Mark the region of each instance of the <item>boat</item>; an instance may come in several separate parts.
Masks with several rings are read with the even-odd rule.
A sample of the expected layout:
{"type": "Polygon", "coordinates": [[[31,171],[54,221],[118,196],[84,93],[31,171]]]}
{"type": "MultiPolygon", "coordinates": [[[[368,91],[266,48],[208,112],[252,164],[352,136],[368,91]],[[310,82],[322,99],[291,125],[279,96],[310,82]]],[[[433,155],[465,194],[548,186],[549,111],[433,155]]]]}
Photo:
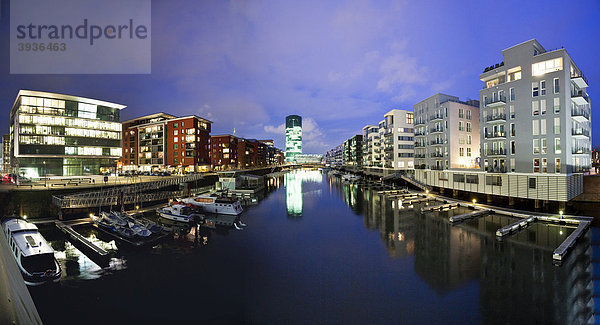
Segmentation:
{"type": "Polygon", "coordinates": [[[199,208],[204,212],[209,213],[232,215],[238,215],[242,213],[243,209],[239,200],[235,198],[215,195],[201,195],[195,197],[183,199],[181,200],[183,203],[190,204],[199,208]]]}
{"type": "Polygon", "coordinates": [[[188,223],[197,219],[201,219],[202,215],[193,212],[191,208],[184,204],[176,204],[174,205],[156,209],[159,216],[165,219],[182,222],[188,223]]]}
{"type": "Polygon", "coordinates": [[[37,226],[26,221],[18,217],[7,217],[2,222],[2,228],[5,233],[11,249],[21,272],[25,283],[30,286],[36,286],[46,283],[59,282],[61,277],[62,271],[60,265],[56,259],[52,248],[39,232],[37,226]]]}

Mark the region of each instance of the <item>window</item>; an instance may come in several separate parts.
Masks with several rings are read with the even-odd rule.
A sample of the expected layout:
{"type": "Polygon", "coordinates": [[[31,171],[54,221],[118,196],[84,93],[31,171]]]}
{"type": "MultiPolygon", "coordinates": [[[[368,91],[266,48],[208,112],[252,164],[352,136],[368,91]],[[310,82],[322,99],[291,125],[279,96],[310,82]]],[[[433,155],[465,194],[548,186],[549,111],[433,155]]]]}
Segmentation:
{"type": "Polygon", "coordinates": [[[458,113],[458,117],[460,118],[464,118],[464,109],[459,109],[458,113]]]}
{"type": "Polygon", "coordinates": [[[541,115],[545,115],[546,113],[546,100],[544,99],[542,100],[540,100],[540,109],[541,115]]]}
{"type": "Polygon", "coordinates": [[[520,66],[516,68],[519,70],[513,71],[508,73],[508,79],[509,83],[511,81],[520,80],[521,78],[521,68],[520,66]]]}
{"type": "Polygon", "coordinates": [[[176,163],[178,163],[178,159],[176,158],[174,158],[174,163],[178,164],[176,163]]]}
{"type": "Polygon", "coordinates": [[[471,123],[469,122],[467,122],[466,125],[466,130],[467,132],[471,132],[472,131],[471,127],[471,123]]]}
{"type": "Polygon", "coordinates": [[[559,78],[554,78],[553,81],[553,90],[554,94],[558,94],[560,91],[560,89],[559,78]]]}
{"type": "Polygon", "coordinates": [[[510,88],[509,91],[509,98],[511,102],[515,100],[515,90],[514,88],[510,88]]]}
{"type": "Polygon", "coordinates": [[[532,82],[532,97],[537,97],[539,94],[539,82],[532,82]]]}
{"type": "Polygon", "coordinates": [[[554,113],[559,113],[560,111],[560,99],[561,98],[557,97],[555,98],[554,99],[554,113]]]}
{"type": "Polygon", "coordinates": [[[511,141],[511,154],[515,154],[516,152],[516,146],[515,141],[511,141]]]}
{"type": "Polygon", "coordinates": [[[544,80],[540,81],[540,93],[541,95],[545,95],[546,93],[546,82],[547,81],[544,80]]]}
{"type": "Polygon", "coordinates": [[[178,144],[174,144],[173,148],[176,150],[177,148],[178,150],[178,144]]]}
{"type": "Polygon", "coordinates": [[[486,185],[489,185],[502,186],[502,177],[500,176],[486,176],[486,185]]]}
{"type": "Polygon", "coordinates": [[[531,177],[529,178],[528,179],[528,185],[529,189],[536,189],[536,179],[535,177],[531,177]]]}
{"type": "Polygon", "coordinates": [[[560,158],[556,158],[555,161],[555,171],[556,173],[560,173],[561,171],[561,160],[560,158]]]}
{"type": "Polygon", "coordinates": [[[534,136],[539,135],[539,120],[533,120],[532,123],[532,133],[534,136]]]}
{"type": "Polygon", "coordinates": [[[546,158],[542,158],[542,169],[541,167],[542,173],[547,173],[547,160],[546,158]]]}
{"type": "Polygon", "coordinates": [[[464,123],[463,121],[459,121],[459,131],[464,131],[464,123]]]}
{"type": "Polygon", "coordinates": [[[414,124],[414,114],[410,113],[407,113],[406,116],[406,123],[409,124],[414,124]]]}
{"type": "Polygon", "coordinates": [[[465,139],[461,137],[460,137],[458,142],[460,143],[458,144],[464,144],[465,143],[465,139]]]}
{"type": "Polygon", "coordinates": [[[487,96],[484,96],[483,99],[483,106],[486,107],[487,105],[487,101],[488,103],[487,98],[487,96]]]}
{"type": "MultiPolygon", "coordinates": [[[[538,158],[534,158],[533,161],[533,172],[535,173],[539,173],[540,171],[540,159],[538,158]]],[[[530,185],[531,183],[531,177],[530,179],[530,185]]],[[[535,187],[536,186],[532,187],[535,188],[535,187]]],[[[531,184],[530,187],[531,189],[531,184]]],[[[535,178],[534,179],[535,181],[535,178]]]]}
{"type": "Polygon", "coordinates": [[[175,128],[179,127],[178,126],[178,123],[174,123],[173,126],[175,128]]]}
{"type": "Polygon", "coordinates": [[[532,64],[532,75],[534,76],[538,76],[542,75],[546,73],[562,70],[562,57],[559,58],[553,59],[552,59],[545,61],[532,64]]]}
{"type": "Polygon", "coordinates": [[[546,138],[542,138],[541,141],[541,154],[547,154],[547,140],[546,138]]]}
{"type": "Polygon", "coordinates": [[[465,175],[463,174],[453,174],[453,181],[455,182],[459,182],[464,183],[465,181],[465,175]]]}
{"type": "Polygon", "coordinates": [[[515,124],[513,123],[510,124],[510,129],[511,135],[513,138],[516,134],[516,131],[515,124]]]}
{"type": "Polygon", "coordinates": [[[463,157],[464,155],[464,148],[460,147],[462,148],[459,148],[459,156],[463,157]]]}
{"type": "Polygon", "coordinates": [[[175,158],[177,155],[178,157],[178,153],[176,150],[174,153],[175,158]]]}
{"type": "Polygon", "coordinates": [[[510,105],[509,107],[510,119],[514,119],[515,117],[515,109],[514,105],[510,105]]]}
{"type": "Polygon", "coordinates": [[[533,154],[539,154],[540,152],[540,140],[538,139],[533,139],[533,154]]]}
{"type": "Polygon", "coordinates": [[[466,154],[467,157],[471,157],[472,155],[472,151],[470,147],[467,147],[466,154]]]}
{"type": "Polygon", "coordinates": [[[560,118],[556,117],[555,119],[554,117],[554,133],[556,134],[560,134],[561,130],[560,132],[560,118]]]}
{"type": "Polygon", "coordinates": [[[472,111],[468,110],[466,112],[466,118],[470,120],[472,116],[471,112],[472,111]]]}
{"type": "Polygon", "coordinates": [[[536,116],[539,115],[539,102],[537,101],[532,101],[532,116],[536,116]]]}
{"type": "Polygon", "coordinates": [[[178,135],[178,130],[174,130],[173,133],[175,136],[178,135]]]}
{"type": "Polygon", "coordinates": [[[176,137],[172,140],[175,142],[178,142],[178,137],[176,137]]]}
{"type": "Polygon", "coordinates": [[[467,144],[472,144],[472,137],[473,136],[469,135],[467,137],[467,144]]]}
{"type": "Polygon", "coordinates": [[[465,177],[466,183],[473,184],[478,184],[478,175],[466,175],[465,177]]]}
{"type": "Polygon", "coordinates": [[[540,119],[540,134],[542,135],[546,135],[546,119],[542,119],[541,121],[540,119]]]}
{"type": "Polygon", "coordinates": [[[515,160],[516,159],[512,158],[510,160],[511,171],[514,172],[515,172],[515,160]]]}
{"type": "Polygon", "coordinates": [[[561,152],[561,147],[560,138],[555,138],[555,154],[560,154],[561,152]]]}

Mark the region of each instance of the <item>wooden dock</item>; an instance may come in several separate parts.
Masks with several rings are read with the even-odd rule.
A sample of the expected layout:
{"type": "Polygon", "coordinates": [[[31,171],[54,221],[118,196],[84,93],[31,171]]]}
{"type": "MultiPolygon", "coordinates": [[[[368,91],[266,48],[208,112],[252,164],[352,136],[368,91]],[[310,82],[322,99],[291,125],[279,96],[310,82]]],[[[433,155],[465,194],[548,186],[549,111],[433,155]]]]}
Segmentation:
{"type": "Polygon", "coordinates": [[[574,245],[578,238],[582,236],[587,228],[590,226],[591,222],[586,220],[580,220],[579,224],[575,230],[563,241],[559,247],[554,250],[553,255],[553,260],[560,263],[571,247],[574,245]]]}
{"type": "Polygon", "coordinates": [[[454,209],[459,207],[459,203],[446,203],[448,204],[444,204],[433,206],[424,207],[420,210],[423,212],[434,211],[442,211],[447,210],[454,209]]]}
{"type": "Polygon", "coordinates": [[[453,216],[449,217],[449,221],[452,223],[456,223],[465,221],[471,219],[482,217],[494,213],[494,211],[492,210],[481,210],[477,211],[474,211],[469,213],[463,214],[457,216],[453,216]]]}
{"type": "Polygon", "coordinates": [[[86,220],[76,220],[78,221],[70,222],[67,224],[61,221],[56,221],[55,223],[56,227],[66,234],[71,238],[83,244],[83,245],[96,253],[101,256],[107,256],[108,252],[93,243],[73,229],[72,227],[76,225],[88,224],[92,221],[86,220]]]}
{"type": "Polygon", "coordinates": [[[502,239],[507,236],[526,228],[535,222],[536,222],[536,217],[534,216],[529,216],[529,217],[515,222],[499,229],[496,231],[496,235],[497,239],[502,239]]]}

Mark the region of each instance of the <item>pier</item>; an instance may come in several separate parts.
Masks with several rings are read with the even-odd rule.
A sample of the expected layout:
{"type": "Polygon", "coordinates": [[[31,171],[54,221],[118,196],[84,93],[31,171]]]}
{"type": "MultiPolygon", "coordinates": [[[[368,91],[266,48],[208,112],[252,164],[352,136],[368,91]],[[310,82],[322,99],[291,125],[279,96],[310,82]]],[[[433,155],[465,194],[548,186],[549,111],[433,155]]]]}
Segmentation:
{"type": "Polygon", "coordinates": [[[453,216],[449,217],[449,221],[452,223],[464,222],[463,221],[480,217],[486,216],[495,212],[492,210],[478,210],[480,211],[475,211],[468,213],[456,216],[453,216]]]}
{"type": "Polygon", "coordinates": [[[424,207],[420,210],[423,212],[434,211],[438,211],[449,210],[454,209],[459,207],[459,203],[446,203],[448,204],[435,205],[437,206],[424,207]]]}
{"type": "Polygon", "coordinates": [[[67,224],[61,221],[56,221],[55,223],[56,227],[66,234],[72,239],[82,244],[89,249],[97,254],[101,256],[107,256],[108,252],[101,248],[96,245],[83,236],[72,228],[73,226],[78,225],[88,224],[92,223],[90,219],[86,218],[87,219],[83,219],[72,221],[67,224]]]}

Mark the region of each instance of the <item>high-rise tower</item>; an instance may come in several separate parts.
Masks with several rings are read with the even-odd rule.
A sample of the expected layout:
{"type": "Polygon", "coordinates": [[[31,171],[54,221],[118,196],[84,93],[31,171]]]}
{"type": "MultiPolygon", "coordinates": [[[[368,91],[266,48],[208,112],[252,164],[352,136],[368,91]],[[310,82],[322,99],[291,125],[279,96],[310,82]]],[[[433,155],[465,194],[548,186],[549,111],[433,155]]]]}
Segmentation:
{"type": "Polygon", "coordinates": [[[295,156],[302,153],[302,118],[297,115],[290,115],[286,117],[286,149],[285,156],[286,162],[292,162],[295,156]]]}

